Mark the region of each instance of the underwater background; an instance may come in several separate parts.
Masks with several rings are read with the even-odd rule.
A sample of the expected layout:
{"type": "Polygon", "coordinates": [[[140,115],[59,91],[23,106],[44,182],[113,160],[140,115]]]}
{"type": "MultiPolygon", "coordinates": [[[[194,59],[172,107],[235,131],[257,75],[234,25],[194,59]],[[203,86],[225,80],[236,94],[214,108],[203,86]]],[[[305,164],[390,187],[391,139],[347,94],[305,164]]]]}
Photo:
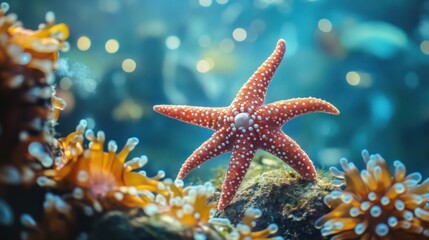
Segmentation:
{"type": "MultiPolygon", "coordinates": [[[[268,89],[266,103],[283,99],[312,96],[325,99],[335,105],[342,113],[338,116],[311,114],[291,121],[282,129],[306,151],[317,167],[327,167],[338,164],[341,157],[346,157],[359,163],[361,149],[377,152],[390,161],[400,159],[406,164],[409,172],[419,171],[426,177],[429,173],[428,162],[429,148],[429,1],[417,0],[366,1],[304,0],[264,0],[244,1],[220,0],[150,1],[128,0],[61,1],[47,0],[13,0],[8,3],[27,28],[35,29],[47,11],[55,12],[58,22],[66,22],[72,30],[69,39],[71,46],[70,52],[60,54],[57,94],[68,103],[61,115],[56,131],[62,136],[73,130],[80,119],[86,119],[90,128],[105,130],[107,139],[114,139],[122,146],[130,136],[139,137],[141,144],[133,151],[135,155],[146,154],[151,162],[146,171],[164,169],[169,176],[175,176],[184,160],[204,141],[211,135],[212,131],[173,120],[154,112],[151,107],[156,104],[182,104],[198,106],[227,106],[241,86],[271,51],[278,39],[285,38],[287,46],[285,58],[268,89]]],[[[210,170],[220,165],[227,166],[229,153],[208,162],[190,174],[207,180],[210,170]]]]}

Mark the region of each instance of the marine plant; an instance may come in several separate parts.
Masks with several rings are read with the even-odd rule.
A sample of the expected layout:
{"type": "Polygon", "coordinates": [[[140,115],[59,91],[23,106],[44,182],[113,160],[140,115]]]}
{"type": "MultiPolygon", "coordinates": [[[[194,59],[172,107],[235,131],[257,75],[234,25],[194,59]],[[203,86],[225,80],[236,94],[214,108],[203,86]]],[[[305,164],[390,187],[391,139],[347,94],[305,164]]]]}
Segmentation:
{"type": "Polygon", "coordinates": [[[368,151],[362,150],[362,156],[367,168],[359,172],[354,163],[344,158],[340,160],[343,172],[334,167],[329,168],[331,172],[337,179],[333,180],[333,184],[339,186],[345,184],[344,190],[334,190],[323,198],[325,203],[332,211],[318,219],[315,224],[320,229],[323,236],[329,236],[333,239],[429,239],[429,178],[420,183],[422,177],[420,173],[416,172],[407,175],[405,165],[399,161],[394,161],[394,170],[390,171],[386,162],[379,154],[369,155],[368,151]]]}

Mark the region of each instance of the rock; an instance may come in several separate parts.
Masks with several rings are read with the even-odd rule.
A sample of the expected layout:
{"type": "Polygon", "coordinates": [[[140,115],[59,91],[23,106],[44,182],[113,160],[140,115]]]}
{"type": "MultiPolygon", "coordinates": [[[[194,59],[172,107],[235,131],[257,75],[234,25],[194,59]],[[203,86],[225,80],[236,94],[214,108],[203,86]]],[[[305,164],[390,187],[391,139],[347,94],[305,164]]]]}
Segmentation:
{"type": "Polygon", "coordinates": [[[179,240],[190,240],[197,239],[199,235],[205,237],[201,239],[214,240],[219,240],[224,239],[216,231],[208,227],[194,228],[184,225],[178,220],[167,215],[159,214],[151,216],[144,215],[141,211],[134,210],[127,213],[123,212],[115,211],[110,212],[95,222],[93,229],[90,235],[90,239],[101,240],[138,240],[142,239],[149,240],[170,239],[179,240]]]}
{"type": "MultiPolygon", "coordinates": [[[[323,197],[333,189],[332,185],[330,184],[331,178],[326,171],[319,171],[317,181],[311,182],[302,180],[297,173],[280,160],[263,152],[255,157],[245,178],[236,195],[229,206],[223,211],[219,211],[214,215],[217,217],[227,217],[234,225],[240,222],[246,208],[251,207],[259,208],[262,212],[262,216],[256,220],[255,230],[263,229],[271,223],[276,223],[280,229],[275,236],[281,236],[287,239],[324,239],[321,235],[319,230],[314,227],[314,222],[323,215],[329,212],[329,208],[323,203],[323,197]]],[[[215,183],[220,188],[221,183],[218,179],[215,183]]]]}

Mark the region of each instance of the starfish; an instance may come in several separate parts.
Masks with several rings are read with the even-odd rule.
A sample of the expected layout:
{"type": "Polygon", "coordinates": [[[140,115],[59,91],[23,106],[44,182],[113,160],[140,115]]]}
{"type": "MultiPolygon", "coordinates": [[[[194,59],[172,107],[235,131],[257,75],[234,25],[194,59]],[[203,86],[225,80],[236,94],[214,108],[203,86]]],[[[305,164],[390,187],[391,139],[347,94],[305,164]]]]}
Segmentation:
{"type": "Polygon", "coordinates": [[[264,105],[267,88],[276,70],[282,59],[286,49],[285,41],[281,38],[273,52],[241,88],[232,103],[227,107],[215,108],[178,105],[157,105],[153,107],[155,111],[169,117],[185,122],[212,129],[216,132],[190,155],[179,171],[177,178],[182,179],[186,177],[189,172],[208,160],[227,152],[233,152],[222,188],[222,192],[218,204],[218,209],[223,210],[231,201],[238,189],[250,165],[252,159],[257,149],[262,149],[278,157],[289,165],[305,179],[310,180],[315,180],[317,176],[315,168],[309,157],[296,142],[284,133],[280,128],[291,119],[304,114],[314,112],[321,112],[338,115],[338,109],[326,101],[312,97],[283,100],[264,105]]]}

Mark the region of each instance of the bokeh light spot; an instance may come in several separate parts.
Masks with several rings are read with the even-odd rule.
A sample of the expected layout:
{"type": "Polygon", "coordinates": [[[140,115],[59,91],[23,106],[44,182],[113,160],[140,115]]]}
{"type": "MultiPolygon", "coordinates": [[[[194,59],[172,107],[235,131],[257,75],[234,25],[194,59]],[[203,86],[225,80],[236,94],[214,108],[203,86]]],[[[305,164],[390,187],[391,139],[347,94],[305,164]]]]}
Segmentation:
{"type": "Polygon", "coordinates": [[[241,28],[237,28],[233,31],[232,35],[235,40],[240,42],[245,40],[247,37],[247,33],[245,29],[241,28]]]}
{"type": "Polygon", "coordinates": [[[132,59],[125,59],[122,63],[122,68],[124,72],[130,73],[135,71],[136,67],[136,62],[132,59]]]}
{"type": "Polygon", "coordinates": [[[119,46],[120,46],[118,41],[115,39],[110,39],[106,42],[105,46],[105,50],[109,53],[115,53],[119,50],[119,46]]]}
{"type": "Polygon", "coordinates": [[[99,1],[99,9],[102,11],[110,13],[116,13],[120,10],[121,6],[121,1],[117,0],[102,0],[104,1],[99,1]]]}
{"type": "Polygon", "coordinates": [[[88,78],[84,80],[83,85],[84,90],[88,92],[94,92],[97,86],[97,83],[95,79],[91,78],[88,78]]]}
{"type": "Polygon", "coordinates": [[[359,84],[361,80],[359,73],[358,73],[354,71],[351,71],[346,74],[346,79],[348,83],[349,84],[353,86],[355,86],[359,84]]]}
{"type": "Polygon", "coordinates": [[[327,19],[323,18],[318,21],[318,26],[319,30],[326,33],[331,31],[332,29],[332,25],[331,21],[330,21],[327,19]]]}
{"type": "Polygon", "coordinates": [[[119,105],[113,109],[112,114],[114,118],[118,121],[137,120],[141,119],[144,114],[144,110],[143,106],[136,101],[130,98],[125,98],[119,105]]]}
{"type": "Polygon", "coordinates": [[[91,41],[89,37],[85,36],[81,36],[81,38],[80,36],[77,42],[77,45],[78,49],[82,51],[86,51],[90,48],[91,44],[91,41]]]}
{"type": "Polygon", "coordinates": [[[429,55],[429,40],[425,40],[421,42],[420,47],[421,50],[424,54],[429,55]]]}
{"type": "Polygon", "coordinates": [[[211,59],[202,59],[198,61],[196,65],[196,68],[198,72],[205,73],[211,70],[214,66],[214,61],[211,59]]]}
{"type": "Polygon", "coordinates": [[[233,40],[228,38],[229,39],[225,39],[221,41],[220,46],[220,50],[224,52],[228,53],[233,51],[235,47],[234,41],[233,40]]]}
{"type": "Polygon", "coordinates": [[[167,47],[167,48],[172,49],[176,49],[180,46],[181,42],[179,38],[176,36],[170,36],[166,38],[165,43],[167,47]]]}
{"type": "Polygon", "coordinates": [[[200,6],[205,7],[210,7],[212,4],[212,0],[199,0],[199,2],[200,6]]]}
{"type": "Polygon", "coordinates": [[[222,5],[228,3],[229,0],[216,0],[217,3],[222,5]]]}
{"type": "Polygon", "coordinates": [[[130,117],[133,119],[140,119],[143,115],[143,110],[140,106],[136,105],[137,106],[132,106],[130,109],[130,117]]]}
{"type": "Polygon", "coordinates": [[[72,80],[71,79],[67,77],[63,77],[60,81],[59,85],[61,89],[65,90],[69,90],[73,84],[72,80]]]}
{"type": "Polygon", "coordinates": [[[323,159],[324,160],[319,163],[324,166],[330,166],[334,165],[338,163],[338,159],[342,158],[345,154],[344,150],[343,150],[339,148],[323,148],[325,149],[321,149],[318,153],[319,159],[323,159]]]}
{"type": "Polygon", "coordinates": [[[88,129],[92,129],[95,128],[96,123],[94,119],[95,118],[89,117],[85,118],[85,119],[87,122],[87,127],[88,129]]]}

